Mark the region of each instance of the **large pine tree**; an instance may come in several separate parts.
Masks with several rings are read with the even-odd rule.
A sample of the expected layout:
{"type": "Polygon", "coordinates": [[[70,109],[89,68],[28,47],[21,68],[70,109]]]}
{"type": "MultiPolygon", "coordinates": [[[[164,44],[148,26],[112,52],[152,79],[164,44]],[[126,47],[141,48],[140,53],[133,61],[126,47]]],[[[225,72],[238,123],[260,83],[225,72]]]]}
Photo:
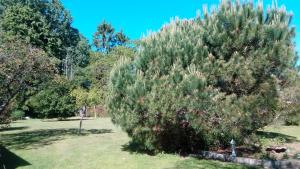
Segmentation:
{"type": "Polygon", "coordinates": [[[229,1],[222,1],[218,8],[208,12],[204,9],[204,16],[189,20],[176,20],[165,26],[158,32],[154,33],[143,39],[139,54],[134,61],[124,59],[114,69],[111,74],[108,106],[113,122],[119,125],[132,137],[133,141],[140,144],[142,148],[149,150],[182,151],[193,151],[227,146],[232,138],[241,143],[258,129],[270,123],[274,118],[278,100],[278,91],[289,82],[289,77],[294,73],[295,52],[293,40],[296,29],[290,26],[292,16],[282,7],[273,6],[265,11],[260,2],[256,8],[251,2],[242,4],[229,1]]]}

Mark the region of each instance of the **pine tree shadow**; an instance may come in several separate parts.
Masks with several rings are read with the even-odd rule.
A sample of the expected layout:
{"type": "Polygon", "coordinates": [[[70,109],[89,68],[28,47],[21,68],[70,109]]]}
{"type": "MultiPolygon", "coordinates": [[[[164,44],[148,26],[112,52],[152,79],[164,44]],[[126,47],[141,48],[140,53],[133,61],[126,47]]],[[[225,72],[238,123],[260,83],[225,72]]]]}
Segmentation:
{"type": "MultiPolygon", "coordinates": [[[[64,122],[67,121],[65,122],[72,121],[79,121],[82,119],[78,118],[69,118],[71,119],[65,118],[67,119],[43,119],[42,122],[64,122]]],[[[85,118],[81,120],[84,120],[82,121],[91,120],[95,120],[90,118],[85,118]]]]}
{"type": "Polygon", "coordinates": [[[4,147],[0,145],[0,168],[2,167],[8,169],[14,169],[19,167],[31,165],[30,163],[13,153],[4,147]]]}
{"type": "Polygon", "coordinates": [[[56,141],[62,140],[69,136],[79,136],[77,137],[86,136],[92,134],[101,134],[110,133],[113,131],[110,129],[96,129],[84,130],[83,128],[80,135],[78,135],[78,129],[76,128],[71,128],[69,129],[50,129],[40,130],[28,131],[19,133],[7,134],[2,134],[1,137],[0,143],[8,148],[19,149],[31,149],[38,148],[42,146],[49,145],[56,141]]]}
{"type": "Polygon", "coordinates": [[[0,132],[9,131],[19,130],[23,130],[28,128],[30,127],[9,127],[5,128],[0,128],[0,132]]]}
{"type": "Polygon", "coordinates": [[[156,154],[152,151],[146,150],[138,143],[136,143],[132,141],[129,142],[129,143],[122,145],[122,146],[121,150],[124,151],[126,151],[132,154],[133,153],[146,154],[152,156],[153,156],[156,154]]]}

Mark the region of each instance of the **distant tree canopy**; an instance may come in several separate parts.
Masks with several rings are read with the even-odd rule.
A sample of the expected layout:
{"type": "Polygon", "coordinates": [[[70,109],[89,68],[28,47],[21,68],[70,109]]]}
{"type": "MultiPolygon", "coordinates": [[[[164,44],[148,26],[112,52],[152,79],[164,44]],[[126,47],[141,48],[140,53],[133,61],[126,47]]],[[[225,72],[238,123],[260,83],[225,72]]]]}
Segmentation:
{"type": "Polygon", "coordinates": [[[81,35],[80,38],[80,40],[76,46],[70,47],[67,48],[67,51],[65,59],[63,61],[63,71],[67,79],[71,80],[75,78],[74,77],[76,73],[80,68],[88,66],[90,61],[90,46],[87,39],[81,35]]]}
{"type": "Polygon", "coordinates": [[[265,11],[261,3],[256,7],[250,2],[242,4],[222,1],[218,8],[208,12],[204,9],[204,18],[197,17],[191,20],[176,20],[165,26],[158,32],[154,33],[143,39],[138,56],[133,61],[129,59],[123,59],[112,71],[109,84],[108,107],[113,122],[121,126],[141,148],[153,151],[175,151],[179,152],[224,147],[228,146],[231,139],[235,139],[239,143],[243,143],[244,139],[250,137],[258,129],[270,123],[275,117],[278,105],[279,91],[290,82],[290,78],[296,74],[294,67],[296,54],[293,39],[295,35],[295,28],[290,26],[292,16],[283,8],[273,7],[265,11]]]}
{"type": "Polygon", "coordinates": [[[80,107],[84,105],[91,106],[97,106],[95,105],[105,106],[106,98],[108,94],[107,89],[107,85],[109,78],[111,70],[116,63],[122,58],[128,58],[132,59],[136,53],[133,49],[124,47],[122,46],[118,46],[113,49],[108,53],[101,53],[95,52],[91,55],[90,64],[86,67],[79,70],[76,75],[76,78],[73,80],[77,87],[72,93],[75,98],[76,96],[77,106],[80,107]]]}
{"type": "MultiPolygon", "coordinates": [[[[71,26],[72,22],[72,19],[68,11],[66,11],[59,0],[11,0],[0,0],[0,6],[2,6],[1,22],[0,26],[2,31],[1,41],[17,39],[22,39],[26,42],[38,48],[42,49],[51,57],[57,57],[60,61],[59,65],[60,69],[60,72],[64,72],[64,65],[63,61],[68,54],[68,49],[71,48],[77,49],[80,42],[86,40],[80,37],[79,31],[71,26]]],[[[82,60],[75,64],[82,65],[81,61],[82,62],[86,62],[82,60]]]]}
{"type": "Polygon", "coordinates": [[[97,30],[93,38],[94,45],[97,49],[99,51],[107,52],[111,50],[113,48],[117,46],[121,46],[125,44],[129,39],[122,31],[116,33],[115,30],[112,25],[104,20],[97,28],[97,30]]]}

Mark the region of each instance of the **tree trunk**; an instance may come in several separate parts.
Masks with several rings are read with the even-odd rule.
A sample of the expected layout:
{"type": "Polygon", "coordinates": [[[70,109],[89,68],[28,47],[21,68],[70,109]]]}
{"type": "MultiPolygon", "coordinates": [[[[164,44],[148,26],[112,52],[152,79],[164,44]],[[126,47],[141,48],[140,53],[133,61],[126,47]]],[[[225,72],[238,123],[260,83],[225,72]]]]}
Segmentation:
{"type": "Polygon", "coordinates": [[[81,116],[79,128],[79,134],[81,134],[82,123],[83,117],[84,116],[81,116]]]}
{"type": "Polygon", "coordinates": [[[81,133],[81,131],[83,118],[86,114],[86,108],[87,110],[86,106],[83,106],[79,111],[81,119],[80,117],[79,133],[80,135],[81,133]]]}
{"type": "Polygon", "coordinates": [[[104,32],[102,35],[102,44],[103,50],[106,50],[106,36],[104,32]]]}
{"type": "Polygon", "coordinates": [[[68,80],[68,57],[66,57],[65,60],[65,75],[68,80]]]}

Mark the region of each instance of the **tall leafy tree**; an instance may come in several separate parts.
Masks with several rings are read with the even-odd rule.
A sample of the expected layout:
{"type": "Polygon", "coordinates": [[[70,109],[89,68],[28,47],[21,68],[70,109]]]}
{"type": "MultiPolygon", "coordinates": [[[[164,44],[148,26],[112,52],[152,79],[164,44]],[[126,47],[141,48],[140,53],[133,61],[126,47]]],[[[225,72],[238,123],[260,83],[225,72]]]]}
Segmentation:
{"type": "MultiPolygon", "coordinates": [[[[23,39],[27,42],[34,46],[42,49],[47,52],[49,56],[58,58],[62,61],[65,57],[67,53],[68,48],[77,46],[77,45],[80,40],[80,36],[78,30],[72,27],[72,19],[68,11],[66,11],[59,0],[52,0],[48,1],[40,0],[12,0],[14,1],[1,0],[0,5],[2,5],[4,10],[1,15],[1,28],[3,32],[3,37],[2,35],[1,40],[10,39],[23,39]]],[[[63,64],[61,61],[60,66],[62,72],[63,64]]]]}
{"type": "Polygon", "coordinates": [[[45,17],[38,12],[28,6],[20,5],[22,4],[16,4],[18,5],[8,7],[5,11],[1,24],[1,27],[3,31],[2,37],[3,39],[11,41],[15,39],[24,39],[27,43],[38,47],[42,47],[45,51],[47,48],[47,44],[51,37],[50,26],[48,22],[45,17]]]}
{"type": "Polygon", "coordinates": [[[76,46],[67,48],[67,53],[65,59],[63,60],[64,64],[64,72],[67,79],[71,80],[73,79],[76,72],[79,68],[80,67],[85,67],[89,64],[90,52],[90,44],[89,46],[88,41],[85,37],[81,36],[80,35],[80,40],[76,46]]]}
{"type": "Polygon", "coordinates": [[[25,45],[21,42],[8,42],[0,45],[0,123],[5,122],[9,117],[8,113],[11,107],[11,104],[17,96],[29,90],[35,89],[52,78],[55,71],[54,65],[52,60],[47,57],[46,53],[38,49],[31,46],[25,45]]]}

